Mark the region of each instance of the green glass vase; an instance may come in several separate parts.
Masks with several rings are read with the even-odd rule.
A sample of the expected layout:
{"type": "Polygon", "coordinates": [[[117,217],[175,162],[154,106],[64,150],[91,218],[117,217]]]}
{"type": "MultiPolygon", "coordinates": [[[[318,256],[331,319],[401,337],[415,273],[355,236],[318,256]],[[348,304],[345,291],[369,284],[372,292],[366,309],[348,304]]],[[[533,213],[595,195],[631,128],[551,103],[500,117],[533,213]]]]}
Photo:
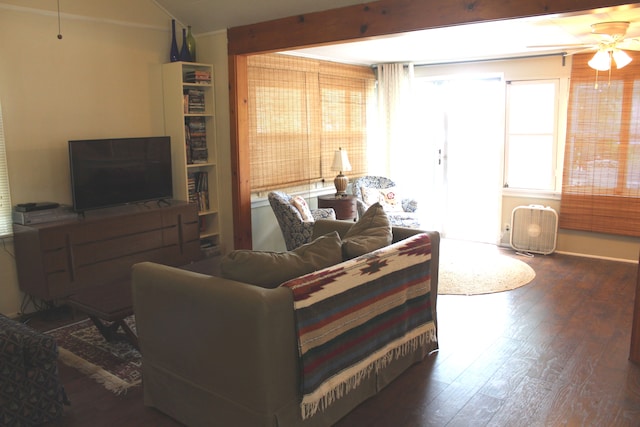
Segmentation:
{"type": "Polygon", "coordinates": [[[188,26],[187,33],[187,45],[189,53],[190,53],[191,61],[196,62],[196,43],[195,39],[192,34],[191,27],[192,26],[188,26]]]}

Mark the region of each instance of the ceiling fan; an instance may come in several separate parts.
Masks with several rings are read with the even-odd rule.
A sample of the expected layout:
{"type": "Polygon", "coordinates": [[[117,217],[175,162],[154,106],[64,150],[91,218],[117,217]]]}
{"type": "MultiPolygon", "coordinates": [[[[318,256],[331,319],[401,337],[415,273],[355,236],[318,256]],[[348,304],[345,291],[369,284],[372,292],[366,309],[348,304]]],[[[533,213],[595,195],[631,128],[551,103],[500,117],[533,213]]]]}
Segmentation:
{"type": "Polygon", "coordinates": [[[590,67],[600,71],[609,71],[613,62],[618,69],[623,67],[630,63],[632,59],[624,50],[629,50],[640,51],[640,41],[636,38],[625,38],[630,22],[626,21],[610,21],[591,24],[591,33],[597,36],[599,40],[593,43],[587,44],[553,45],[547,45],[529,46],[533,48],[563,48],[572,49],[565,55],[571,55],[592,50],[596,50],[594,57],[588,62],[590,67]]]}

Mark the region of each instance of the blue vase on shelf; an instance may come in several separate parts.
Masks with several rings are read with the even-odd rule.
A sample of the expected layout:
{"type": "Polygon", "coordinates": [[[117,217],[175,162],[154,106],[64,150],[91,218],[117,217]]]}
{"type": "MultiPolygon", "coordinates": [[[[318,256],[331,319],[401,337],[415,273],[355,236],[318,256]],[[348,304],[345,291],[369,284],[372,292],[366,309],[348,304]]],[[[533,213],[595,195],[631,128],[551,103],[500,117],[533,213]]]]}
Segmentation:
{"type": "Polygon", "coordinates": [[[182,45],[180,53],[180,61],[189,62],[191,62],[191,56],[188,47],[187,40],[186,29],[182,28],[182,34],[183,38],[182,45]]]}
{"type": "Polygon", "coordinates": [[[175,25],[175,19],[172,19],[172,38],[170,52],[170,62],[176,62],[180,60],[180,54],[178,48],[176,36],[175,25]]]}

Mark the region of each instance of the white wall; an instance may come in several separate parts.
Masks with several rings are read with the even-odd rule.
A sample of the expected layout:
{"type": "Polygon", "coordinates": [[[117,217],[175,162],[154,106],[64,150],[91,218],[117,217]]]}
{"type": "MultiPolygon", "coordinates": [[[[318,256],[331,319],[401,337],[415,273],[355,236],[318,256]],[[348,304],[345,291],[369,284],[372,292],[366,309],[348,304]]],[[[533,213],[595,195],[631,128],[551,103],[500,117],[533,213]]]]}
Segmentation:
{"type": "MultiPolygon", "coordinates": [[[[0,0],[0,99],[2,106],[12,204],[33,201],[52,201],[71,204],[67,143],[71,139],[164,135],[161,64],[169,61],[171,18],[151,0],[66,0],[60,3],[62,8],[61,23],[62,40],[57,39],[58,25],[55,1],[29,0],[0,0]]],[[[19,312],[23,296],[18,287],[11,239],[4,239],[0,244],[0,313],[12,316],[19,312]]],[[[216,110],[226,118],[228,135],[228,99],[226,81],[216,82],[216,89],[227,97],[216,110]]],[[[210,58],[221,59],[212,52],[220,48],[225,58],[216,67],[216,73],[226,69],[226,39],[208,48],[210,58]]]]}

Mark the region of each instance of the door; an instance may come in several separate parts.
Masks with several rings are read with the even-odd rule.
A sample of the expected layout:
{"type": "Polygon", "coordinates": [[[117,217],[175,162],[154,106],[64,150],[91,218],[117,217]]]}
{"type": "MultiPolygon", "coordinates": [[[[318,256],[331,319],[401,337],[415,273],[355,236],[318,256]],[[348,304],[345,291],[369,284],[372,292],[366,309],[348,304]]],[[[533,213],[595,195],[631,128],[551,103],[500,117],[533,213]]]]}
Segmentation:
{"type": "Polygon", "coordinates": [[[423,182],[430,182],[427,224],[442,233],[443,237],[493,243],[499,242],[501,215],[501,199],[504,135],[504,83],[500,77],[486,78],[457,78],[434,80],[418,80],[416,86],[424,116],[423,125],[424,145],[431,153],[429,167],[421,171],[423,182]]]}

